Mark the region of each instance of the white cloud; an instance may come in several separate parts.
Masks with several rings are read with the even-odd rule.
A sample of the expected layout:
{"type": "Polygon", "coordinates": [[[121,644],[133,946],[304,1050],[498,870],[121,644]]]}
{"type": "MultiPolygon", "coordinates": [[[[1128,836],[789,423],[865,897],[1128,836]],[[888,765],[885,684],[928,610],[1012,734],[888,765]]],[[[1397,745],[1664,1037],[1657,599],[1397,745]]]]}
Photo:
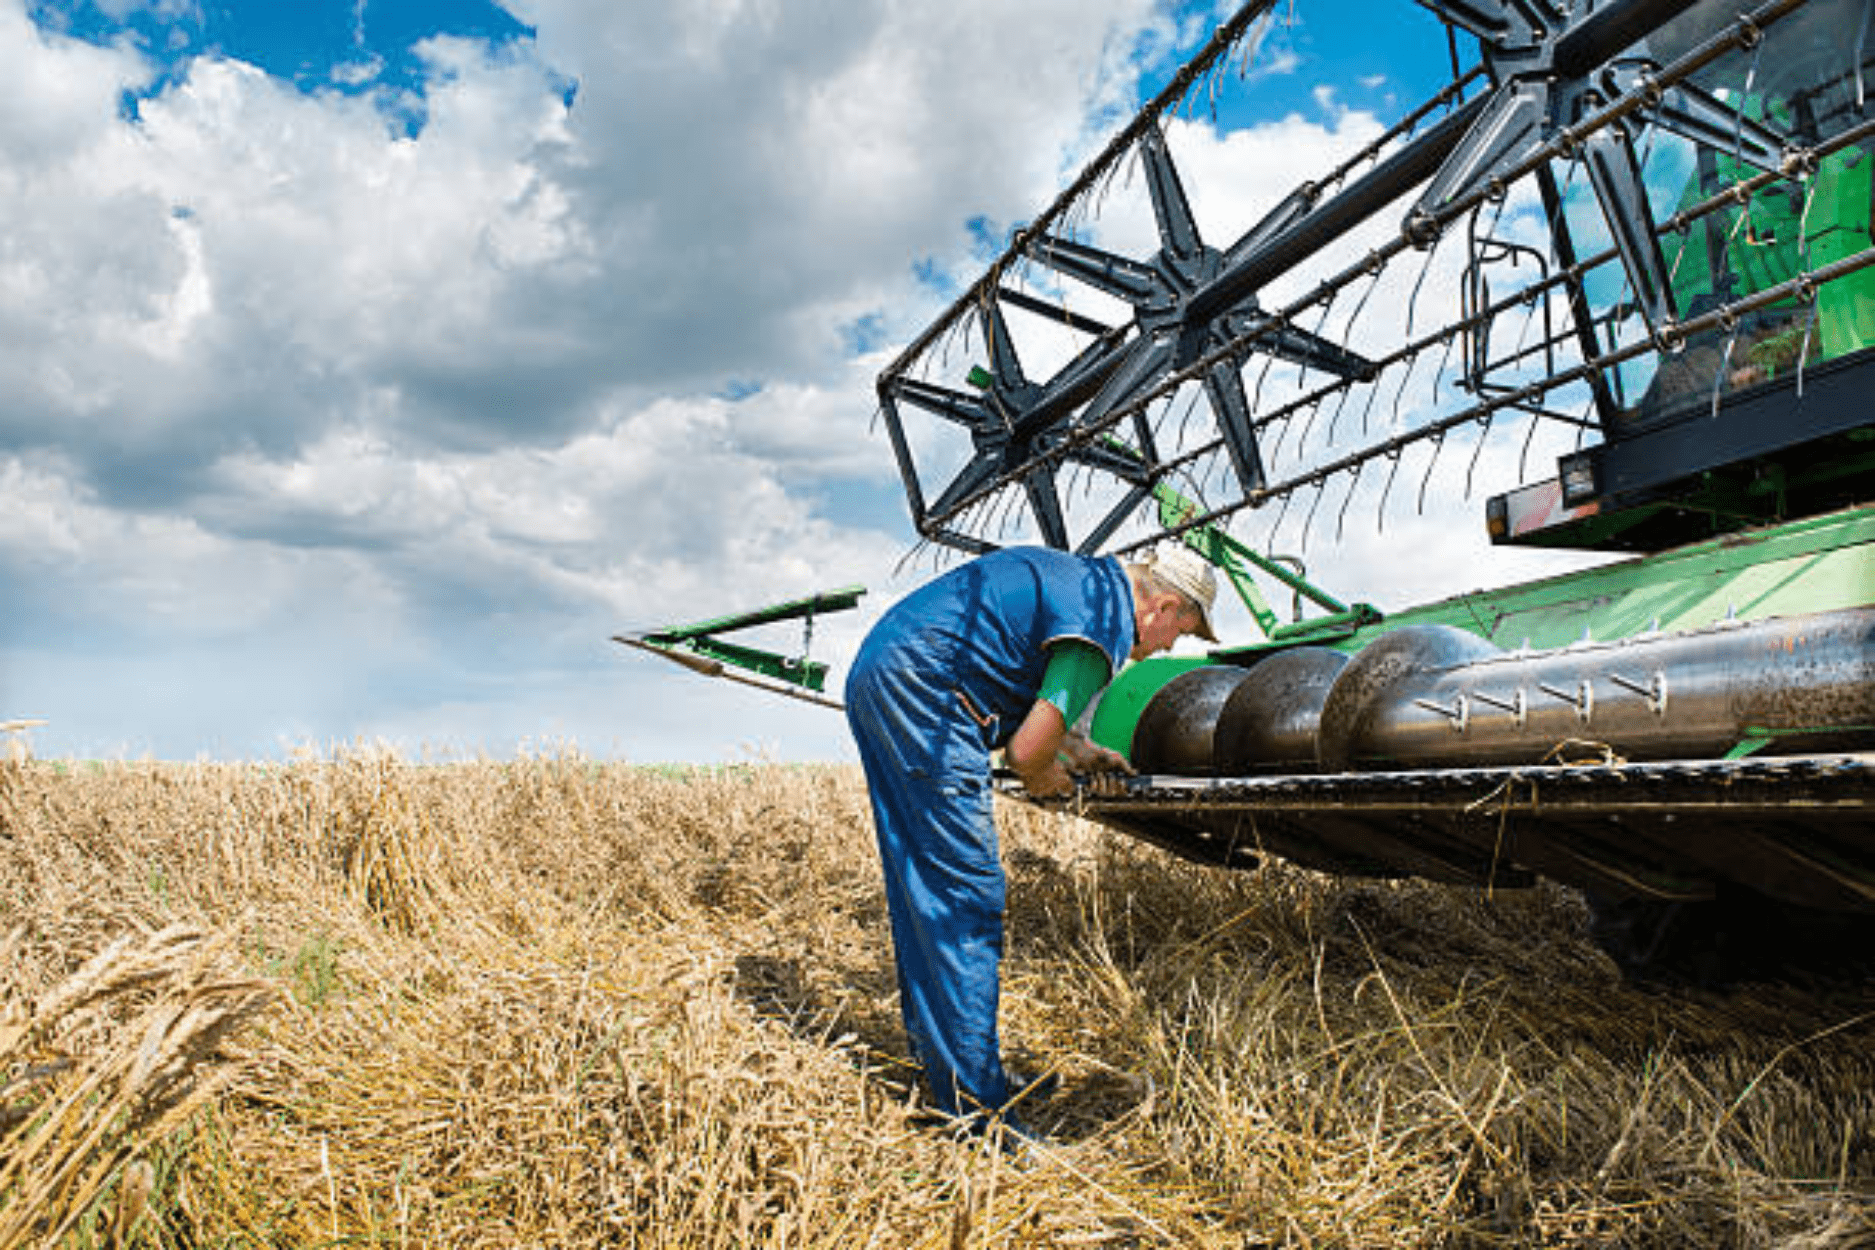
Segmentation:
{"type": "MultiPolygon", "coordinates": [[[[661,740],[644,711],[687,683],[607,644],[613,631],[712,615],[851,581],[875,587],[866,612],[826,622],[816,652],[839,664],[872,613],[926,570],[896,570],[909,535],[886,440],[868,429],[881,359],[936,311],[913,266],[974,277],[972,218],[996,235],[1036,214],[1132,105],[1140,64],[1205,33],[1176,27],[1150,0],[1042,0],[1015,8],[991,3],[519,0],[508,6],[539,35],[501,47],[444,36],[423,43],[424,94],[300,90],[236,59],[201,55],[145,96],[160,67],[126,44],[100,48],[36,28],[19,0],[0,6],[0,396],[0,621],[0,712],[53,714],[50,749],[253,753],[291,735],[503,745],[562,732],[642,757],[721,754],[725,733],[791,754],[835,752],[840,731],[740,692],[696,691],[661,740]],[[854,359],[849,328],[865,317],[876,354],[854,359]]],[[[1226,137],[1180,122],[1173,135],[1206,236],[1227,243],[1289,185],[1268,171],[1312,167],[1377,133],[1371,115],[1337,108],[1323,122],[1289,118],[1226,137]]],[[[1118,203],[1102,227],[1122,242],[1148,218],[1118,203]]],[[[362,61],[335,69],[335,83],[378,81],[362,61]]]]}
{"type": "Polygon", "coordinates": [[[196,0],[91,0],[99,10],[114,21],[122,21],[133,14],[146,12],[157,18],[170,20],[188,18],[200,19],[200,7],[196,0]]]}
{"type": "Polygon", "coordinates": [[[332,81],[342,86],[354,88],[361,87],[377,79],[384,70],[384,62],[381,57],[373,56],[362,59],[333,65],[330,75],[332,81]]]}
{"type": "MultiPolygon", "coordinates": [[[[495,54],[470,40],[431,40],[424,129],[409,138],[364,97],[302,93],[239,61],[200,57],[128,122],[116,102],[152,72],[137,56],[40,35],[12,9],[0,9],[23,64],[47,69],[68,101],[6,137],[0,175],[27,187],[0,231],[0,368],[14,400],[0,413],[0,451],[13,508],[0,532],[0,579],[27,609],[9,612],[3,690],[55,715],[54,739],[79,750],[265,749],[282,726],[428,735],[448,725],[517,728],[531,702],[524,679],[490,682],[474,653],[509,657],[553,698],[585,689],[583,730],[600,738],[592,671],[654,693],[672,681],[614,655],[607,633],[742,608],[838,582],[867,581],[891,597],[903,512],[837,519],[824,511],[828,483],[894,489],[887,448],[868,431],[875,360],[845,361],[837,321],[923,301],[909,275],[916,256],[963,251],[971,190],[929,183],[948,105],[909,98],[869,140],[845,142],[879,120],[841,93],[893,89],[900,68],[975,102],[977,129],[951,155],[1002,181],[1002,212],[1031,204],[1079,131],[1079,100],[1099,45],[1059,48],[1052,106],[1009,84],[1024,109],[1062,115],[1037,148],[985,158],[995,110],[967,74],[950,79],[924,39],[900,40],[878,16],[886,69],[869,64],[869,43],[847,48],[825,82],[803,68],[773,75],[786,116],[726,109],[620,147],[613,124],[657,108],[656,83],[597,86],[588,74],[569,114],[564,77],[523,44],[495,54]],[[199,677],[186,713],[168,681],[130,679],[138,650],[199,677]],[[149,698],[105,699],[75,677],[88,670],[149,698]],[[283,680],[263,660],[272,647],[287,670],[335,668],[330,679],[283,680]],[[705,393],[743,376],[763,385],[736,402],[705,393]]],[[[727,39],[721,79],[682,83],[705,113],[710,94],[740,89],[753,51],[727,39]]],[[[824,624],[819,649],[836,660],[856,644],[862,617],[824,624]]]]}
{"type": "Polygon", "coordinates": [[[1278,48],[1258,59],[1252,66],[1246,76],[1247,81],[1254,82],[1264,78],[1283,76],[1296,72],[1301,67],[1301,59],[1298,53],[1289,48],[1278,48]]]}

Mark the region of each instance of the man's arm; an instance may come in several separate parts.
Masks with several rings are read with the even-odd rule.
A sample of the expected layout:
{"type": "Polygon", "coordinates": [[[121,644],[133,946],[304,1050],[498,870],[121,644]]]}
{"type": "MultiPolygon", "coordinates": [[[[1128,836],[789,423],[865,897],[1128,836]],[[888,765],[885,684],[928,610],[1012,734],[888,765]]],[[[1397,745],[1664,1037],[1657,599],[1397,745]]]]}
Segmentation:
{"type": "Polygon", "coordinates": [[[1005,760],[1016,773],[1029,793],[1037,797],[1049,797],[1072,792],[1073,783],[1058,757],[1066,736],[1066,722],[1060,709],[1050,702],[1038,699],[1004,748],[1005,760]]]}
{"type": "MultiPolygon", "coordinates": [[[[1004,749],[1006,760],[1022,780],[1026,790],[1040,798],[1071,792],[1073,784],[1059,757],[1070,740],[1066,727],[1075,721],[1112,674],[1106,656],[1096,646],[1070,638],[1052,646],[1038,698],[1004,749]]],[[[1073,759],[1086,760],[1089,752],[1075,749],[1073,759]]]]}

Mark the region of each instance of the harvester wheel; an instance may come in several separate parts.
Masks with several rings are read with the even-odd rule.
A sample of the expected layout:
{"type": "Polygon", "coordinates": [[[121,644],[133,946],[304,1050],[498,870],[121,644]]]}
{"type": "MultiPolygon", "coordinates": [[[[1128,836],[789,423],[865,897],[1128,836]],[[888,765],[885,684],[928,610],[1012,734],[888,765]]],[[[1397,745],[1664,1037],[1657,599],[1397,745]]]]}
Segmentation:
{"type": "Polygon", "coordinates": [[[1875,914],[1830,912],[1792,906],[1745,888],[1724,883],[1712,900],[1683,902],[1589,894],[1591,937],[1632,982],[1653,986],[1725,989],[1745,981],[1830,980],[1860,979],[1875,975],[1875,914]]]}
{"type": "Polygon", "coordinates": [[[1616,963],[1625,978],[1634,983],[1677,986],[1718,987],[1731,981],[1725,947],[1729,944],[1720,901],[1665,901],[1656,899],[1589,895],[1591,938],[1616,963]]]}

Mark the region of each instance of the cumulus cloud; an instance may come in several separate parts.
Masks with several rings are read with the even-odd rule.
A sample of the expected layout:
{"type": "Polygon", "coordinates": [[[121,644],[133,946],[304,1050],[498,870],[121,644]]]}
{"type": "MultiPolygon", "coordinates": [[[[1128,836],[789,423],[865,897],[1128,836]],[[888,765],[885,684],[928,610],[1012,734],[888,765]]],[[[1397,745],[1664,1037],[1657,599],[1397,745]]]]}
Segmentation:
{"type": "MultiPolygon", "coordinates": [[[[308,88],[217,53],[169,62],[125,39],[101,47],[48,30],[17,0],[0,6],[0,390],[0,714],[51,716],[50,750],[256,753],[291,739],[369,736],[499,750],[562,737],[644,758],[719,756],[726,739],[797,756],[840,753],[838,719],[685,679],[615,653],[609,633],[709,616],[852,581],[875,587],[866,611],[821,623],[815,655],[842,664],[871,614],[931,566],[900,567],[910,539],[889,448],[871,426],[875,372],[1000,239],[1043,207],[1134,106],[1141,72],[1189,50],[1223,11],[1134,0],[800,1],[515,0],[507,6],[535,34],[501,43],[438,35],[418,45],[418,87],[392,84],[365,47],[308,88]]],[[[1323,169],[1380,132],[1374,115],[1338,104],[1321,118],[1285,117],[1223,135],[1202,121],[1176,121],[1170,137],[1206,238],[1228,245],[1293,185],[1288,171],[1323,169]]],[[[1157,247],[1137,176],[1107,201],[1098,241],[1132,255],[1157,247]]],[[[1457,554],[1477,524],[1468,507],[1461,527],[1442,513],[1411,541],[1457,554]]],[[[1337,555],[1353,579],[1399,575],[1380,544],[1337,555]]],[[[117,0],[109,11],[202,21],[188,0],[117,0]]],[[[1272,38],[1252,72],[1289,72],[1295,57],[1272,38]]],[[[1395,334],[1407,299],[1388,288],[1373,314],[1395,334]]],[[[1267,307],[1301,290],[1299,274],[1264,293],[1267,307]]]]}
{"type": "Polygon", "coordinates": [[[153,72],[139,56],[41,35],[14,2],[0,27],[28,71],[6,151],[24,212],[6,225],[10,325],[17,390],[8,437],[23,443],[61,417],[60,446],[97,459],[104,489],[132,489],[110,463],[118,448],[181,498],[200,485],[190,472],[251,440],[273,451],[312,441],[366,407],[419,442],[479,448],[556,442],[586,427],[609,398],[715,391],[734,378],[825,378],[842,369],[841,326],[871,311],[907,322],[908,271],[921,255],[960,256],[973,206],[1008,220],[1044,197],[1090,115],[1129,97],[1125,32],[1149,23],[1142,0],[1117,0],[1102,14],[1037,5],[1016,23],[984,21],[967,6],[901,12],[896,5],[524,6],[541,37],[497,48],[452,37],[427,42],[423,129],[411,137],[386,124],[381,96],[304,93],[241,62],[200,56],[132,122],[117,115],[117,98],[153,72]]]}
{"type": "MultiPolygon", "coordinates": [[[[99,47],[37,24],[20,0],[0,0],[0,188],[9,208],[0,226],[0,584],[6,588],[0,696],[50,712],[70,749],[264,750],[271,734],[488,732],[491,745],[562,726],[604,743],[608,709],[592,681],[613,629],[712,614],[846,581],[891,588],[907,536],[888,453],[868,428],[877,358],[854,357],[855,344],[883,350],[932,312],[931,274],[961,274],[977,244],[967,222],[1012,223],[1033,212],[1133,101],[1139,72],[1188,36],[1146,0],[1022,6],[811,3],[632,4],[539,0],[509,6],[537,35],[500,44],[438,36],[419,45],[420,92],[377,82],[369,56],[332,68],[333,89],[303,88],[212,52],[168,62],[127,38],[99,47]]],[[[177,0],[125,1],[106,14],[200,19],[177,0]]],[[[828,623],[818,643],[836,661],[859,635],[852,621],[828,623]]]]}

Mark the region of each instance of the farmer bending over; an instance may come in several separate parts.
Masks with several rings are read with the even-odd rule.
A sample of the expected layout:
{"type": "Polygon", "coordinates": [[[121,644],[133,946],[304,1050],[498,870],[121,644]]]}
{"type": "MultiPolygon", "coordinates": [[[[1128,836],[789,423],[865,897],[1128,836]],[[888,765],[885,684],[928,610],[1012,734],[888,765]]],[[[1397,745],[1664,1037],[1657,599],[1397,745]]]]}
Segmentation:
{"type": "Polygon", "coordinates": [[[1123,758],[1067,731],[1124,662],[1166,650],[1185,633],[1216,641],[1209,616],[1217,585],[1210,566],[1185,546],[1171,546],[1142,564],[1033,548],[999,549],[950,571],[901,600],[870,630],[846,681],[847,715],[868,781],[890,915],[904,1026],[937,1108],[954,1116],[999,1112],[1014,1094],[1001,1063],[997,1024],[1005,883],[992,816],[989,752],[999,746],[1030,794],[1044,798],[1073,790],[1065,763],[1079,773],[1131,769],[1123,758]]]}

